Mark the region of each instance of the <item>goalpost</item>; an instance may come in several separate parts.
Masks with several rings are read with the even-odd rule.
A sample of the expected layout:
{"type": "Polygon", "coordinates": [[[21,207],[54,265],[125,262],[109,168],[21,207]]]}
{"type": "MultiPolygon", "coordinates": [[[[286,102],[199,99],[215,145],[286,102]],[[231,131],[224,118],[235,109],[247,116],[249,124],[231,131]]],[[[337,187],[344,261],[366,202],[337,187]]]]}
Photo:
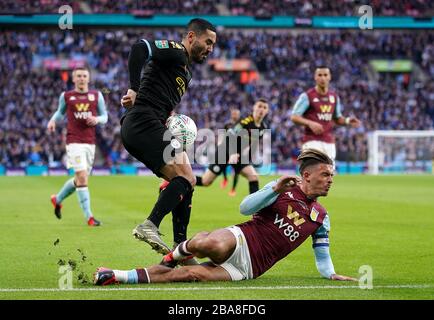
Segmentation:
{"type": "Polygon", "coordinates": [[[420,130],[380,130],[368,133],[368,157],[369,173],[376,175],[380,173],[434,173],[433,167],[434,165],[434,130],[428,130],[424,131],[420,130]]]}

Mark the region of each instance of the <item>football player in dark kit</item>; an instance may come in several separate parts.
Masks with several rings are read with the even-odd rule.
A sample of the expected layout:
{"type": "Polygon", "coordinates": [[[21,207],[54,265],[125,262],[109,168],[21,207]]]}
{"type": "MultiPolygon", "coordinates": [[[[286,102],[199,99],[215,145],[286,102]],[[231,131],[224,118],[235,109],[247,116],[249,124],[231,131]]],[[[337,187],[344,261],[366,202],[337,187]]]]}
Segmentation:
{"type": "Polygon", "coordinates": [[[145,164],[156,175],[171,182],[160,194],[157,201],[149,216],[144,222],[133,229],[133,234],[137,239],[145,241],[156,251],[163,254],[169,253],[170,249],[160,237],[159,226],[165,215],[172,211],[173,221],[174,242],[179,243],[185,240],[190,216],[193,188],[197,183],[187,156],[186,152],[176,152],[173,159],[165,159],[167,148],[177,148],[174,143],[164,137],[166,130],[165,122],[186,91],[192,77],[191,68],[192,63],[203,63],[211,52],[216,41],[216,29],[211,23],[202,19],[193,19],[187,24],[187,29],[180,43],[170,40],[152,40],[142,39],[133,45],[129,54],[128,65],[130,81],[130,88],[120,103],[127,109],[121,120],[121,136],[123,144],[127,151],[138,160],[145,164]]]}
{"type": "Polygon", "coordinates": [[[345,280],[353,281],[357,279],[336,273],[329,252],[329,239],[330,221],[326,209],[317,202],[317,197],[326,196],[333,182],[333,161],[325,154],[314,149],[306,149],[299,155],[301,180],[296,176],[284,176],[245,198],[240,205],[240,212],[245,215],[254,215],[249,221],[233,226],[208,232],[200,232],[191,239],[180,244],[171,252],[165,256],[160,264],[146,268],[127,270],[114,270],[100,267],[95,274],[95,285],[103,285],[118,283],[149,283],[199,281],[236,281],[257,278],[297,248],[311,236],[317,269],[323,277],[332,280],[345,280]],[[210,261],[194,266],[186,266],[174,268],[179,262],[192,256],[209,257],[210,261]]]}
{"type": "MultiPolygon", "coordinates": [[[[259,188],[258,175],[251,162],[252,157],[264,135],[267,125],[264,120],[269,111],[269,105],[266,99],[260,98],[254,102],[252,114],[242,119],[233,127],[228,130],[226,136],[217,147],[216,160],[214,164],[210,164],[203,176],[196,176],[197,186],[210,186],[221,173],[225,171],[228,165],[233,166],[236,177],[239,173],[249,181],[249,193],[255,193],[259,188]],[[236,151],[231,147],[230,136],[237,138],[231,140],[236,143],[236,151]],[[223,163],[219,162],[222,154],[226,161],[223,163]],[[255,136],[254,131],[260,135],[255,136]],[[243,139],[245,143],[239,142],[243,139]],[[241,137],[240,141],[237,136],[241,137]],[[247,153],[248,157],[244,157],[247,153]]],[[[233,188],[231,195],[236,191],[233,188]]]]}

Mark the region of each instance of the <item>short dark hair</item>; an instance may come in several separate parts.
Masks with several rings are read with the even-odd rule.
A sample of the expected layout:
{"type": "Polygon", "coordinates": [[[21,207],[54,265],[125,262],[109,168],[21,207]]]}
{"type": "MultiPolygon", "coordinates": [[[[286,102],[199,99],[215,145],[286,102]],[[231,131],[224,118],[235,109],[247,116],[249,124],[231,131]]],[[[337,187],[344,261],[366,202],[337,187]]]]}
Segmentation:
{"type": "Polygon", "coordinates": [[[299,170],[300,174],[304,174],[303,173],[306,169],[308,167],[319,164],[320,163],[331,165],[333,165],[333,160],[324,153],[315,149],[307,149],[303,151],[300,154],[296,160],[300,162],[300,166],[299,170]]]}
{"type": "Polygon", "coordinates": [[[314,72],[316,72],[317,69],[329,69],[330,73],[332,72],[331,68],[329,66],[325,65],[317,65],[319,66],[315,66],[314,72]]]}
{"type": "Polygon", "coordinates": [[[262,97],[259,98],[255,101],[258,102],[267,103],[268,105],[268,100],[266,98],[262,97]]]}
{"type": "Polygon", "coordinates": [[[188,24],[187,25],[187,34],[189,31],[193,31],[197,34],[200,35],[207,31],[208,29],[214,32],[216,32],[216,30],[215,26],[208,21],[204,19],[200,18],[195,18],[191,20],[190,20],[188,24]]]}

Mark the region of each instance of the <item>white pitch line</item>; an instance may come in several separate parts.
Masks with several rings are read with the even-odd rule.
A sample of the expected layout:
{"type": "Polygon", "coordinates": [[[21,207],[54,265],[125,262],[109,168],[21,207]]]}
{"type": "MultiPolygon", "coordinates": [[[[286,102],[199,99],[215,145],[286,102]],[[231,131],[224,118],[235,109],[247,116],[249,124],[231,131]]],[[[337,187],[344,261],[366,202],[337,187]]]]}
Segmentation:
{"type": "MultiPolygon", "coordinates": [[[[221,291],[236,290],[294,290],[317,289],[360,289],[360,286],[333,286],[330,285],[326,286],[262,286],[250,287],[246,286],[242,287],[184,287],[186,288],[178,287],[157,288],[151,287],[123,288],[118,286],[109,288],[108,287],[96,288],[74,288],[70,289],[48,288],[1,288],[0,292],[38,292],[83,291],[209,291],[216,291],[223,290],[221,291]]],[[[373,286],[373,289],[415,289],[434,288],[434,285],[427,284],[423,285],[413,285],[410,284],[406,285],[383,285],[373,286]]]]}

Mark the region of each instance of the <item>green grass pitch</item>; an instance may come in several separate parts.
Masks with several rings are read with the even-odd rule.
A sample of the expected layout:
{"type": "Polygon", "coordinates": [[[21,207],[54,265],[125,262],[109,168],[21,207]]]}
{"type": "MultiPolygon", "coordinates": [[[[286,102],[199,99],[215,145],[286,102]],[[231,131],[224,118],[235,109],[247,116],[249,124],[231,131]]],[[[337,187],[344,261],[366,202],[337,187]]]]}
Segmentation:
{"type": "MultiPolygon", "coordinates": [[[[90,279],[97,266],[127,269],[159,263],[161,257],[144,244],[132,237],[131,230],[147,216],[156,199],[159,180],[154,177],[111,176],[90,178],[91,204],[95,217],[102,220],[104,226],[92,229],[86,225],[75,194],[65,200],[62,220],[56,220],[49,198],[51,193],[57,192],[67,177],[0,177],[0,299],[250,299],[434,299],[434,176],[337,176],[328,197],[319,199],[330,213],[332,227],[330,235],[331,253],[336,271],[341,274],[359,277],[359,267],[369,265],[373,272],[373,289],[360,289],[357,282],[338,282],[322,279],[316,269],[310,239],[295,251],[258,279],[239,282],[157,284],[128,286],[123,285],[100,288],[78,280],[80,274],[90,279]],[[73,274],[73,290],[59,290],[59,260],[78,262],[73,274]]],[[[220,179],[210,188],[195,188],[189,235],[204,230],[208,231],[245,221],[246,217],[238,214],[238,205],[247,192],[247,182],[241,178],[237,197],[228,197],[227,190],[220,190],[220,179]]],[[[171,216],[167,216],[161,226],[165,241],[172,244],[171,216]]],[[[261,177],[260,184],[264,185],[272,177],[261,177]]]]}

